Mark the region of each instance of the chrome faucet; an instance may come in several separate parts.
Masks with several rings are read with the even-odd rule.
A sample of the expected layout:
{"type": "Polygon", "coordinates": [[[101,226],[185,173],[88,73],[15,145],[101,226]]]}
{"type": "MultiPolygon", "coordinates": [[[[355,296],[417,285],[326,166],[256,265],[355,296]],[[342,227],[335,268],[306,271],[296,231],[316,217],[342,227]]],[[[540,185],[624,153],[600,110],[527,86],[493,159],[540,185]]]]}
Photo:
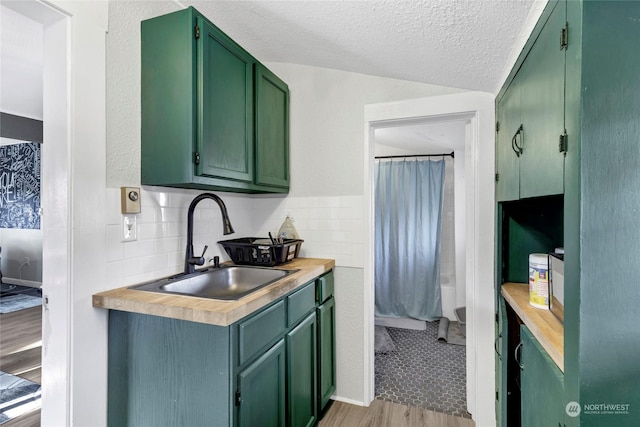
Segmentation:
{"type": "Polygon", "coordinates": [[[194,256],[193,245],[193,216],[196,205],[203,199],[211,199],[217,203],[221,211],[223,223],[223,234],[226,235],[234,233],[234,230],[230,222],[225,204],[220,197],[212,193],[202,193],[194,198],[189,206],[187,216],[187,244],[186,248],[184,272],[186,274],[193,273],[195,270],[195,265],[202,266],[205,262],[204,254],[209,247],[205,245],[201,256],[197,257],[194,256]]]}

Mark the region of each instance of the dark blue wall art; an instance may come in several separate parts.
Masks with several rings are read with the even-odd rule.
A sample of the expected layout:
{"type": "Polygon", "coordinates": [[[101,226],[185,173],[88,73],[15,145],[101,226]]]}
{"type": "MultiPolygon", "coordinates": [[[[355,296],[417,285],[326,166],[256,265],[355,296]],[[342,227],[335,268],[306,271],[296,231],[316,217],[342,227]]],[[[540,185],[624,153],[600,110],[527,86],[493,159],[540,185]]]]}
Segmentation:
{"type": "Polygon", "coordinates": [[[0,146],[0,228],[35,229],[40,229],[40,192],[41,170],[41,148],[39,143],[32,142],[0,146]]]}

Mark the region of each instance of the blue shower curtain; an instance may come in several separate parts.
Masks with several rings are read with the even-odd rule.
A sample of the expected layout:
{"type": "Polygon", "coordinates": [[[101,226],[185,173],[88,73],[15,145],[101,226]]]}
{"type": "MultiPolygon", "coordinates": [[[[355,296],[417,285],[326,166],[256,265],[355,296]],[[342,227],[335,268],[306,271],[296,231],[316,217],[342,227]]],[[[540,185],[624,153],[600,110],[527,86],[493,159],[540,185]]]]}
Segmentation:
{"type": "Polygon", "coordinates": [[[375,170],[375,315],[386,317],[408,317],[423,320],[434,320],[442,316],[440,285],[440,240],[445,160],[433,161],[412,160],[376,162],[375,170]]]}

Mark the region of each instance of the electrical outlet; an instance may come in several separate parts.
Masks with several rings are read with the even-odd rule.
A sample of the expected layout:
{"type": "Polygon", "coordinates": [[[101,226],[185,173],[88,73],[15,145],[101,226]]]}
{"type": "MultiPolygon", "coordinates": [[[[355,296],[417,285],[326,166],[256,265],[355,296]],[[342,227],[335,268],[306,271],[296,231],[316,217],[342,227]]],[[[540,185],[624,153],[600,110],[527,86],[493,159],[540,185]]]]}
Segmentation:
{"type": "Polygon", "coordinates": [[[133,241],[137,241],[137,222],[135,214],[127,214],[122,216],[123,236],[123,242],[133,241]]]}

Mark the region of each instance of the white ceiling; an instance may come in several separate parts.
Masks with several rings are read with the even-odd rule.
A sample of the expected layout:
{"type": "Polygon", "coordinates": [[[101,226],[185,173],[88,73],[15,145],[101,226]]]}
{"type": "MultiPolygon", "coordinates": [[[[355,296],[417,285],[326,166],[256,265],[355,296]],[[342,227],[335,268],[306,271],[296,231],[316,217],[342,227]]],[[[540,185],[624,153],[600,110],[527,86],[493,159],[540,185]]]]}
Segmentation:
{"type": "Polygon", "coordinates": [[[452,87],[497,93],[546,2],[538,0],[457,0],[275,1],[181,0],[182,5],[192,5],[261,61],[295,63],[452,87]]]}
{"type": "Polygon", "coordinates": [[[439,154],[448,153],[452,151],[465,149],[465,129],[466,121],[458,120],[442,122],[432,122],[399,127],[375,128],[376,155],[417,154],[439,154]]]}

